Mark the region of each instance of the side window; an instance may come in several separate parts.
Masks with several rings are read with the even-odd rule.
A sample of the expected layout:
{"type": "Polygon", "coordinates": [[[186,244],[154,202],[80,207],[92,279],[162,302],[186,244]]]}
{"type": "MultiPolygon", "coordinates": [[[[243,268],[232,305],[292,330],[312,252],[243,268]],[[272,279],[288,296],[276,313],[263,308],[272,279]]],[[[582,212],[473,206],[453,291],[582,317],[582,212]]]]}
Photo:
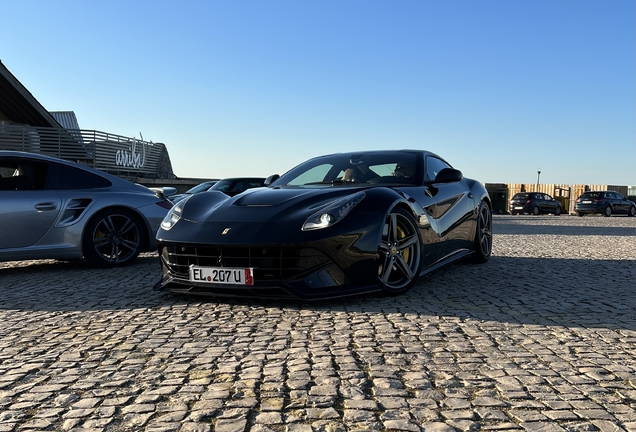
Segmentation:
{"type": "Polygon", "coordinates": [[[107,187],[111,186],[113,184],[106,179],[94,174],[75,167],[59,164],[52,164],[52,169],[54,166],[54,173],[52,173],[51,186],[52,189],[87,189],[107,187]]]}
{"type": "Polygon", "coordinates": [[[434,180],[437,175],[442,169],[447,168],[453,168],[443,161],[434,157],[430,156],[426,158],[426,172],[425,181],[429,182],[434,180]]]}
{"type": "Polygon", "coordinates": [[[45,188],[46,179],[48,171],[49,164],[45,162],[30,160],[9,158],[0,161],[0,190],[41,190],[45,188]]]}
{"type": "Polygon", "coordinates": [[[4,159],[0,161],[0,190],[16,190],[16,186],[15,181],[13,178],[17,171],[18,162],[11,159],[4,159]]]}

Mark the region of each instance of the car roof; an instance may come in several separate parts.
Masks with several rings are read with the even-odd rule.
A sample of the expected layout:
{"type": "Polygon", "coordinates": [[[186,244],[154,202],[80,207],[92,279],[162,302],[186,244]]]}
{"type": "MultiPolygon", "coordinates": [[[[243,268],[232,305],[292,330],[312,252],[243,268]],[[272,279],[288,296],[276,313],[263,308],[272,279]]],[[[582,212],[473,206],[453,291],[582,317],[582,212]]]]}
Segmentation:
{"type": "Polygon", "coordinates": [[[110,181],[113,185],[130,187],[131,184],[135,187],[147,188],[146,187],[105,172],[79,163],[62,159],[52,156],[36,153],[8,150],[0,150],[0,157],[16,157],[25,158],[47,162],[52,162],[69,166],[81,169],[102,177],[110,181]]]}
{"type": "Polygon", "coordinates": [[[428,156],[432,156],[439,159],[443,161],[452,167],[452,165],[444,158],[432,152],[427,150],[411,149],[378,149],[374,150],[368,150],[341,152],[329,154],[321,155],[309,159],[306,161],[336,156],[351,155],[376,155],[386,153],[404,153],[419,154],[424,158],[428,156]]]}
{"type": "Polygon", "coordinates": [[[223,178],[218,181],[263,181],[267,178],[261,177],[230,177],[228,178],[223,178]]]}
{"type": "Polygon", "coordinates": [[[317,156],[316,158],[325,157],[335,156],[339,155],[358,154],[374,154],[391,153],[395,152],[400,153],[417,153],[422,154],[426,156],[428,155],[443,159],[442,157],[430,151],[425,150],[413,149],[375,149],[377,150],[359,151],[355,151],[341,152],[324,155],[317,156]]]}

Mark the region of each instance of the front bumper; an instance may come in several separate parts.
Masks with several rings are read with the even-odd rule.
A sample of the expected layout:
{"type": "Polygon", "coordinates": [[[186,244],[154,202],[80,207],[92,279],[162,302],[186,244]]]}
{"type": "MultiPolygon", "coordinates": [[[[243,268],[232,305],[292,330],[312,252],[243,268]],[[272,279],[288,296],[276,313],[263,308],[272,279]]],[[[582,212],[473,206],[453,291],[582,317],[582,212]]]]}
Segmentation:
{"type": "Polygon", "coordinates": [[[265,245],[252,246],[202,245],[188,245],[159,243],[159,252],[163,278],[155,285],[154,289],[177,293],[207,295],[226,297],[245,297],[312,300],[336,298],[381,290],[377,284],[377,260],[374,254],[363,254],[353,259],[338,263],[322,250],[306,245],[281,246],[265,245]],[[254,284],[249,286],[191,281],[189,275],[190,265],[205,267],[253,268],[254,284]]]}

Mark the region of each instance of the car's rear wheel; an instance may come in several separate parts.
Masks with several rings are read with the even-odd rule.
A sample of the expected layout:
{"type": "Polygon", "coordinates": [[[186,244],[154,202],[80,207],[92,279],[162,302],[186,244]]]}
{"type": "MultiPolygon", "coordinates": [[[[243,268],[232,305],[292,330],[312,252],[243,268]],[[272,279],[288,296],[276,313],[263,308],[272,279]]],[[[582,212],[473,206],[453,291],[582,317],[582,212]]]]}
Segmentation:
{"type": "Polygon", "coordinates": [[[540,211],[539,207],[538,206],[534,206],[536,207],[533,207],[532,211],[533,215],[539,215],[540,211]]]}
{"type": "Polygon", "coordinates": [[[383,228],[382,235],[378,249],[379,256],[378,277],[384,292],[390,295],[396,295],[408,291],[413,285],[419,275],[421,263],[421,237],[414,217],[404,209],[396,208],[386,216],[383,228]]]}
{"type": "Polygon", "coordinates": [[[97,267],[117,267],[126,265],[136,259],[142,249],[144,242],[143,224],[135,214],[128,210],[122,209],[106,209],[96,214],[88,223],[85,229],[83,240],[83,253],[86,260],[91,264],[97,267]]]}
{"type": "Polygon", "coordinates": [[[577,213],[579,217],[583,217],[584,215],[584,213],[583,212],[579,212],[577,213]]]}
{"type": "Polygon", "coordinates": [[[612,212],[612,208],[609,205],[605,207],[604,211],[604,215],[607,217],[611,216],[612,212]]]}
{"type": "Polygon", "coordinates": [[[473,261],[479,263],[484,263],[489,260],[492,252],[492,213],[490,207],[486,202],[482,201],[479,207],[474,244],[473,249],[474,247],[473,261]]]}

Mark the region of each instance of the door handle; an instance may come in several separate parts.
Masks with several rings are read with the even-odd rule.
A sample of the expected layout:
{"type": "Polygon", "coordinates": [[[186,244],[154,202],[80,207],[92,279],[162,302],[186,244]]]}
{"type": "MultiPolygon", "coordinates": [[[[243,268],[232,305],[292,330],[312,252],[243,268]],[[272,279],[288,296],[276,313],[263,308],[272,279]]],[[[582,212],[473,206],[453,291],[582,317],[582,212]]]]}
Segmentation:
{"type": "Polygon", "coordinates": [[[57,204],[54,202],[45,202],[43,203],[39,203],[35,205],[35,209],[39,211],[52,211],[57,209],[57,204]]]}

